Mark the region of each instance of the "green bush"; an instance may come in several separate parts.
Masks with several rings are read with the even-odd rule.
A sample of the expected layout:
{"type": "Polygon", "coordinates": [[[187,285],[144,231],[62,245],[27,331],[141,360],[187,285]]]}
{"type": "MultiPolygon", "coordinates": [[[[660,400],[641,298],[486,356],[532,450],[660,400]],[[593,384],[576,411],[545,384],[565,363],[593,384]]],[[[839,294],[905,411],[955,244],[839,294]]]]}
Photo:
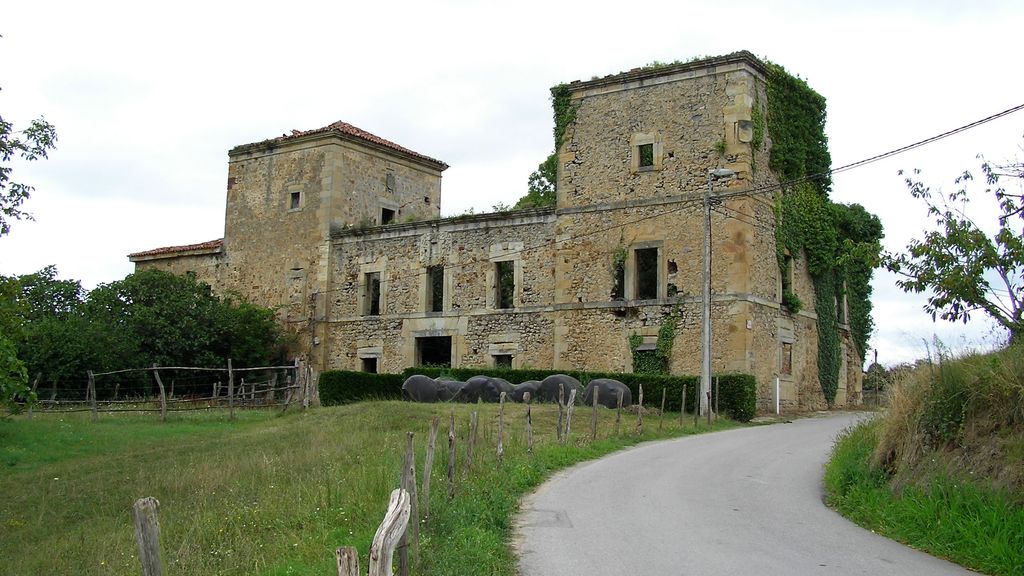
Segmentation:
{"type": "Polygon", "coordinates": [[[319,393],[322,406],[352,403],[367,400],[394,399],[401,399],[402,395],[401,390],[405,377],[400,374],[382,374],[362,372],[336,371],[323,372],[319,378],[319,393]]]}

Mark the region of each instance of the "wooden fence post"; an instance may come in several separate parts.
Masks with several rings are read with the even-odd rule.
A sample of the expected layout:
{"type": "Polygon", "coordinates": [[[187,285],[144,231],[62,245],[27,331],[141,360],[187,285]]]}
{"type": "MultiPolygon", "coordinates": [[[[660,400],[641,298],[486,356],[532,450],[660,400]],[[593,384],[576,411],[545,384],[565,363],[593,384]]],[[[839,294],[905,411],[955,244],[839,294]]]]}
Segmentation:
{"type": "Polygon", "coordinates": [[[720,393],[719,384],[719,377],[715,376],[715,420],[717,421],[719,414],[720,396],[719,391],[720,393]]]}
{"type": "Polygon", "coordinates": [[[410,545],[413,549],[414,555],[414,563],[418,565],[418,545],[419,541],[418,520],[418,511],[415,468],[414,434],[407,431],[406,440],[406,447],[401,477],[401,489],[407,492],[410,498],[410,509],[411,539],[408,529],[404,534],[399,544],[400,551],[399,556],[399,575],[405,576],[409,574],[409,563],[408,552],[410,545]]]}
{"type": "Polygon", "coordinates": [[[166,410],[167,406],[164,386],[160,377],[156,364],[153,364],[153,373],[159,389],[160,395],[161,421],[166,423],[166,410]]]}
{"type": "Polygon", "coordinates": [[[436,448],[436,438],[439,427],[439,417],[435,416],[432,420],[425,457],[422,484],[423,518],[424,522],[429,521],[430,511],[430,502],[429,498],[433,461],[436,448]]]}
{"type": "Polygon", "coordinates": [[[615,425],[615,437],[619,436],[620,432],[621,414],[622,405],[623,401],[623,391],[619,390],[617,394],[617,403],[615,425]]]}
{"type": "Polygon", "coordinates": [[[637,420],[636,429],[636,434],[641,437],[643,433],[643,387],[641,382],[639,385],[639,400],[637,406],[638,410],[637,411],[638,416],[637,420]]]}
{"type": "Polygon", "coordinates": [[[91,412],[91,417],[94,422],[98,420],[96,401],[96,396],[95,381],[93,372],[89,369],[88,374],[88,380],[87,397],[90,402],[91,412]]]}
{"type": "Polygon", "coordinates": [[[388,508],[383,521],[376,531],[370,548],[368,576],[391,576],[394,551],[405,532],[409,522],[410,512],[410,495],[402,489],[394,489],[391,494],[388,508]]]}
{"type": "Polygon", "coordinates": [[[576,390],[575,388],[570,391],[566,414],[566,422],[565,431],[562,438],[563,444],[569,443],[569,437],[571,433],[572,414],[574,406],[576,394],[576,390]]]}
{"type": "Polygon", "coordinates": [[[232,421],[234,418],[234,375],[232,365],[232,361],[229,357],[228,362],[228,392],[229,412],[229,416],[232,421]]]}
{"type": "Polygon", "coordinates": [[[467,446],[467,452],[463,470],[463,479],[466,479],[471,469],[475,452],[475,446],[477,437],[478,423],[478,412],[474,411],[470,416],[469,430],[467,446]]]}
{"type": "Polygon", "coordinates": [[[556,433],[556,439],[559,443],[563,443],[563,438],[562,438],[564,422],[563,416],[564,404],[564,390],[560,381],[559,383],[558,408],[559,409],[556,433]]]}
{"type": "Polygon", "coordinates": [[[659,425],[658,429],[660,433],[663,428],[664,415],[666,402],[666,388],[663,384],[662,393],[661,408],[661,412],[659,418],[659,425]]]}
{"type": "Polygon", "coordinates": [[[453,499],[455,492],[455,488],[456,450],[455,417],[455,412],[453,407],[450,414],[450,422],[448,430],[448,444],[449,448],[448,467],[447,475],[448,479],[448,500],[453,499]]]}
{"type": "Polygon", "coordinates": [[[504,447],[503,439],[504,431],[504,409],[506,397],[506,392],[502,391],[500,394],[499,403],[498,433],[496,455],[497,461],[497,465],[500,469],[503,463],[504,447]]]}
{"type": "Polygon", "coordinates": [[[591,430],[591,442],[596,441],[597,435],[598,413],[599,386],[592,386],[592,407],[591,430]]]}
{"type": "Polygon", "coordinates": [[[133,517],[134,531],[139,550],[139,556],[143,576],[162,576],[163,572],[160,555],[160,545],[159,541],[160,531],[158,519],[159,502],[155,498],[147,497],[136,500],[133,506],[133,517]]]}
{"type": "Polygon", "coordinates": [[[528,454],[533,454],[533,440],[531,404],[531,396],[530,392],[524,392],[524,401],[526,404],[526,426],[527,442],[528,454]]]}
{"type": "Polygon", "coordinates": [[[337,576],[362,576],[360,573],[358,552],[355,547],[338,547],[336,551],[337,576]]]}
{"type": "MultiPolygon", "coordinates": [[[[35,395],[42,373],[40,372],[36,377],[33,382],[31,390],[32,394],[35,395]]],[[[28,411],[27,415],[29,420],[31,420],[33,416],[33,403],[30,398],[28,402],[28,411]]]]}
{"type": "Polygon", "coordinates": [[[687,387],[684,382],[682,389],[681,399],[680,422],[680,427],[684,426],[684,421],[686,398],[686,393],[687,387]]]}

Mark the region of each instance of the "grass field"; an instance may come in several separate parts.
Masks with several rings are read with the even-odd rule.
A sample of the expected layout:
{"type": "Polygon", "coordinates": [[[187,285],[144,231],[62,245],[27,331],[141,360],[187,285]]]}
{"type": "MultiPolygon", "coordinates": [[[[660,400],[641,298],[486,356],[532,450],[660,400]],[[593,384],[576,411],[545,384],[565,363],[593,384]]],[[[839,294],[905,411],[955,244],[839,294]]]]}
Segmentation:
{"type": "MultiPolygon", "coordinates": [[[[364,568],[369,544],[386,507],[389,492],[398,485],[405,431],[415,432],[419,478],[431,418],[441,416],[431,493],[432,516],[422,531],[418,575],[515,574],[514,558],[509,547],[510,523],[521,497],[557,469],[616,450],[639,441],[709,430],[704,424],[694,429],[691,416],[681,426],[677,415],[666,415],[663,433],[658,433],[658,418],[647,416],[643,438],[633,433],[637,416],[624,413],[620,436],[613,435],[614,410],[601,409],[599,440],[589,442],[590,408],[576,408],[570,446],[559,446],[554,438],[556,406],[534,406],[535,453],[526,454],[524,405],[506,406],[505,463],[498,471],[494,454],[497,437],[497,407],[493,405],[431,405],[396,402],[371,402],[278,415],[260,411],[240,412],[237,420],[229,421],[224,413],[177,413],[164,424],[151,415],[105,415],[95,424],[85,415],[38,415],[31,422],[23,417],[0,422],[0,574],[138,574],[139,568],[129,509],[136,498],[149,495],[159,499],[162,552],[167,575],[230,574],[304,575],[333,573],[333,549],[350,544],[359,548],[364,568]],[[471,411],[480,411],[480,424],[474,470],[458,484],[454,501],[446,501],[447,418],[452,408],[456,412],[460,479],[471,411]]],[[[722,420],[716,430],[736,425],[722,420]]]]}

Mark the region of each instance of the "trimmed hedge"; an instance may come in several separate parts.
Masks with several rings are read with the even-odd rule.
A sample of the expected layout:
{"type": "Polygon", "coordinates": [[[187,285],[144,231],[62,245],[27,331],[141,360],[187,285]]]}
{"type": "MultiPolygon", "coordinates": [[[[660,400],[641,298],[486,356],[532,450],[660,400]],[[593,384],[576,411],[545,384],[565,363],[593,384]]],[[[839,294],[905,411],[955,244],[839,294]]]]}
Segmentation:
{"type": "Polygon", "coordinates": [[[402,399],[401,387],[405,379],[403,374],[382,374],[362,372],[338,371],[327,371],[320,374],[318,386],[321,404],[326,406],[358,402],[366,400],[397,399],[402,399]]]}
{"type": "MultiPolygon", "coordinates": [[[[544,370],[529,369],[521,370],[482,368],[455,368],[423,366],[408,368],[403,372],[402,380],[414,374],[420,374],[435,378],[442,376],[464,381],[475,375],[499,377],[515,384],[530,380],[541,380],[552,374],[567,374],[576,378],[585,386],[591,379],[608,378],[621,381],[631,390],[634,401],[639,400],[639,385],[643,383],[646,406],[660,407],[662,389],[666,389],[666,411],[679,411],[683,387],[686,386],[686,408],[688,412],[693,412],[700,380],[694,376],[669,376],[626,373],[614,373],[544,370]]],[[[756,413],[756,379],[750,374],[718,374],[720,391],[720,410],[736,421],[749,421],[756,413]]],[[[714,385],[712,384],[712,402],[714,402],[714,385]]]]}

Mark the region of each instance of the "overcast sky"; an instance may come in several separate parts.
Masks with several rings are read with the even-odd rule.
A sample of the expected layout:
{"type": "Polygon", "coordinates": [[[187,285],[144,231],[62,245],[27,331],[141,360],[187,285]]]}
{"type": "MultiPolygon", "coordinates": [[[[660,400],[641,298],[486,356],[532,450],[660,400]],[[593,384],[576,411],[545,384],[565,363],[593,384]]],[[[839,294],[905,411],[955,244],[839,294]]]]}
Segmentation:
{"type": "MultiPolygon", "coordinates": [[[[87,288],[122,278],[133,270],[126,254],[157,247],[205,241],[222,237],[228,150],[233,146],[342,120],[449,164],[442,185],[442,214],[488,211],[497,203],[513,204],[525,191],[528,174],[554,149],[548,88],[559,83],[619,72],[655,61],[667,62],[747,50],[776,62],[804,78],[828,100],[828,134],[834,166],[840,166],[929,137],[1024,103],[1020,36],[1024,26],[1024,3],[976,0],[761,2],[536,2],[492,3],[464,1],[318,2],[48,2],[8,2],[0,15],[0,114],[19,129],[41,114],[58,128],[59,143],[49,160],[15,167],[14,178],[37,187],[26,207],[37,221],[13,223],[11,235],[0,238],[0,274],[24,274],[54,263],[63,278],[80,279],[87,288]]],[[[927,183],[949,189],[960,170],[977,167],[979,152],[995,162],[1024,157],[1024,111],[936,143],[834,177],[834,201],[860,203],[883,220],[886,248],[899,249],[929,225],[922,207],[910,198],[898,170],[920,168],[927,183]]],[[[884,365],[921,357],[934,334],[955,350],[991,346],[1001,335],[980,316],[967,325],[934,322],[922,311],[923,297],[903,295],[889,274],[878,271],[874,285],[877,332],[870,342],[884,365]]],[[[980,221],[992,219],[979,200],[970,209],[980,221]]]]}

